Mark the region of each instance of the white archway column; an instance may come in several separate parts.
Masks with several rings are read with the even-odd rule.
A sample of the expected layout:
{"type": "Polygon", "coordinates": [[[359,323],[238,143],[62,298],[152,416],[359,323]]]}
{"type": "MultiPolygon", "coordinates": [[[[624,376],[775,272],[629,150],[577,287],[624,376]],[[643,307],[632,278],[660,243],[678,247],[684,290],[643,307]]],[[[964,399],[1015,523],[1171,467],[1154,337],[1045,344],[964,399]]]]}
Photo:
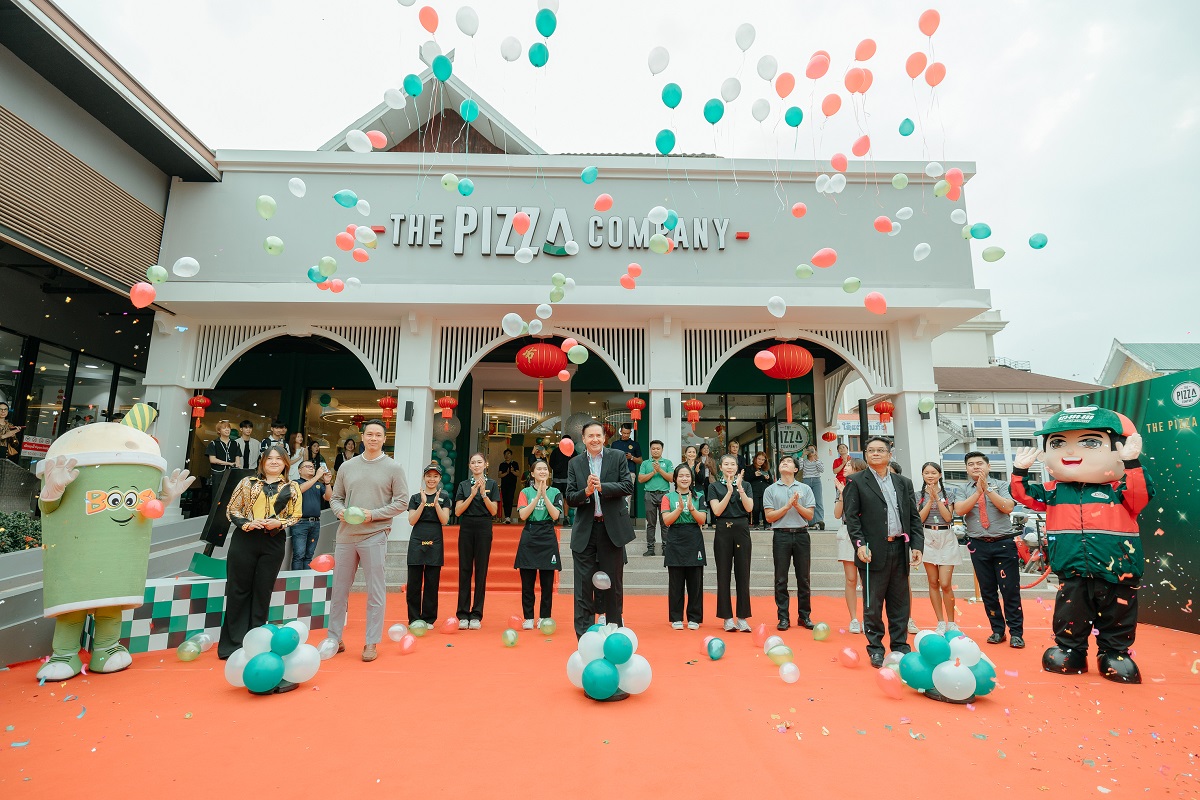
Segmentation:
{"type": "MultiPolygon", "coordinates": [[[[394,420],[395,432],[393,457],[403,468],[410,496],[417,491],[421,483],[423,471],[430,459],[430,444],[433,434],[435,402],[434,392],[427,386],[400,386],[396,391],[397,403],[396,416],[394,420]],[[407,421],[408,403],[412,403],[411,418],[407,421]]],[[[408,540],[411,529],[405,513],[394,518],[389,540],[404,541],[408,540]]]]}
{"type": "MultiPolygon", "coordinates": [[[[895,442],[893,457],[907,470],[918,470],[925,461],[940,462],[936,421],[932,413],[928,419],[921,419],[917,406],[922,396],[933,397],[936,390],[933,368],[932,340],[925,335],[925,325],[919,320],[915,322],[899,322],[896,328],[896,344],[893,368],[899,391],[892,398],[895,408],[893,419],[895,442]]],[[[909,474],[916,484],[920,477],[909,474]]]]}
{"type": "MultiPolygon", "coordinates": [[[[176,327],[189,327],[182,318],[160,315],[156,318],[147,360],[147,369],[143,384],[142,401],[150,404],[158,410],[158,417],[149,432],[159,443],[162,456],[166,459],[168,472],[187,467],[189,437],[192,427],[191,410],[187,402],[194,394],[193,390],[184,386],[191,378],[191,356],[194,350],[193,333],[187,331],[179,332],[176,327]]],[[[161,522],[179,521],[183,516],[177,500],[165,509],[161,522]]]]}
{"type": "Polygon", "coordinates": [[[647,377],[649,396],[646,414],[650,427],[650,438],[663,440],[664,445],[664,457],[677,465],[682,457],[682,388],[685,384],[684,368],[685,362],[683,326],[681,321],[665,316],[647,322],[647,377]],[[670,407],[670,418],[666,414],[665,401],[670,407]]]}

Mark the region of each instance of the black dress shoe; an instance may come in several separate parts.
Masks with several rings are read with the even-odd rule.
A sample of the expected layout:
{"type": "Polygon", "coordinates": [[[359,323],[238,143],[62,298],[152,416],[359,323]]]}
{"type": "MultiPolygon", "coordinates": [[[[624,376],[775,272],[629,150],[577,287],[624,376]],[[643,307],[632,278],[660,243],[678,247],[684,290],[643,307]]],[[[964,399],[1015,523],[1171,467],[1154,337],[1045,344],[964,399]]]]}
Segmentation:
{"type": "Polygon", "coordinates": [[[645,552],[644,552],[643,556],[655,556],[655,549],[653,546],[649,546],[645,552]]]}
{"type": "Polygon", "coordinates": [[[777,625],[777,630],[781,631],[785,631],[789,629],[790,625],[788,620],[784,619],[779,621],[777,625]]]}
{"type": "Polygon", "coordinates": [[[802,626],[807,629],[811,630],[815,628],[814,624],[809,617],[805,616],[801,616],[798,620],[797,624],[802,626]]]}
{"type": "Polygon", "coordinates": [[[1102,652],[1097,654],[1097,665],[1102,677],[1113,682],[1132,684],[1141,684],[1140,672],[1135,662],[1130,658],[1128,653],[1108,653],[1102,652]]]}
{"type": "Polygon", "coordinates": [[[871,655],[870,658],[870,662],[872,667],[878,669],[883,667],[884,657],[881,655],[871,655]]]}
{"type": "Polygon", "coordinates": [[[1001,643],[1005,641],[1006,637],[1004,633],[994,633],[986,639],[986,643],[991,644],[997,644],[1001,643]]]}
{"type": "Polygon", "coordinates": [[[1042,666],[1045,671],[1058,674],[1073,675],[1083,674],[1088,671],[1087,656],[1086,651],[1080,651],[1054,646],[1045,651],[1042,658],[1042,666]]]}
{"type": "Polygon", "coordinates": [[[1025,647],[1025,643],[1022,636],[1013,635],[1010,640],[1010,647],[1016,649],[1021,649],[1025,647]]]}

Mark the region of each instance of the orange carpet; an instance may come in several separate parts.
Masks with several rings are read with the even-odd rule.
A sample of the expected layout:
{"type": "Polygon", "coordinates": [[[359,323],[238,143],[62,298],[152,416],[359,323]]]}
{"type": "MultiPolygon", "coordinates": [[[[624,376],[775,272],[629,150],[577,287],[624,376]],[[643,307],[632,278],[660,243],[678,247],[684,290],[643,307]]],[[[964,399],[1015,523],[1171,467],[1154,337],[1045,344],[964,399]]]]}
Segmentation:
{"type": "MultiPolygon", "coordinates": [[[[376,663],[360,662],[364,596],[353,596],[346,653],[324,664],[315,679],[288,695],[256,697],[227,685],[214,650],[187,665],[170,653],[137,656],[129,671],[37,686],[32,663],[0,673],[0,798],[66,798],[92,794],[99,787],[137,797],[225,794],[240,798],[447,797],[530,797],[532,792],[575,797],[726,797],[734,790],[752,797],[1049,797],[1199,797],[1200,637],[1148,626],[1140,627],[1136,653],[1147,683],[1138,687],[1117,686],[1091,674],[1075,678],[1050,677],[1037,667],[1048,638],[1048,608],[1028,603],[1027,650],[986,647],[999,668],[1001,687],[971,708],[935,703],[908,691],[900,701],[882,695],[869,668],[846,669],[835,661],[839,648],[864,644],[861,637],[837,632],[846,612],[837,598],[817,598],[815,617],[835,624],[835,634],[822,644],[795,628],[783,636],[795,650],[801,682],[787,686],[747,634],[723,634],[713,622],[692,633],[668,628],[665,597],[628,597],[627,618],[655,672],[648,692],[615,705],[590,702],[565,679],[565,663],[576,644],[569,630],[571,597],[555,597],[561,633],[551,638],[523,633],[516,648],[503,648],[499,633],[519,605],[516,595],[491,597],[483,631],[427,635],[407,657],[386,639],[376,663]],[[702,637],[719,634],[729,643],[725,659],[713,663],[700,655],[702,637]]],[[[982,642],[982,607],[964,603],[964,631],[982,642]]],[[[756,622],[775,619],[771,598],[755,598],[756,622]]],[[[403,595],[390,595],[388,622],[402,619],[403,595]]],[[[932,622],[928,603],[915,603],[918,623],[932,622]]]]}
{"type": "MultiPolygon", "coordinates": [[[[493,528],[493,541],[489,561],[487,592],[519,592],[521,587],[519,571],[514,569],[513,565],[523,526],[495,524],[493,528]]],[[[458,554],[458,540],[459,526],[444,526],[443,532],[444,544],[444,563],[442,571],[440,588],[444,592],[457,592],[459,559],[458,554]]],[[[519,608],[519,599],[516,604],[519,608]]]]}

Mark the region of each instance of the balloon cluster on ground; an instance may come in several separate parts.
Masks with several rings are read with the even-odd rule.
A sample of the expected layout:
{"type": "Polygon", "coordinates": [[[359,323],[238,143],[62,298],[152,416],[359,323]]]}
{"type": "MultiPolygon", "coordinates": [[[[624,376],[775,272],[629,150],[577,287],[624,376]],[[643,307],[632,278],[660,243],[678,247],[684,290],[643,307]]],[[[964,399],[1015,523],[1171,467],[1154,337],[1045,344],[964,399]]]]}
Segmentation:
{"type": "Polygon", "coordinates": [[[234,687],[243,687],[256,694],[270,693],[284,681],[300,684],[316,676],[322,656],[316,647],[305,643],[309,633],[307,623],[297,620],[282,626],[269,624],[250,630],[243,639],[243,646],[231,654],[225,665],[225,678],[234,687]]]}
{"type": "MultiPolygon", "coordinates": [[[[987,696],[996,686],[996,673],[994,667],[983,655],[977,643],[957,631],[949,631],[943,636],[931,631],[921,631],[914,640],[915,650],[902,656],[897,664],[885,664],[881,671],[895,669],[903,683],[920,692],[927,693],[933,692],[950,701],[963,702],[975,696],[987,696]]],[[[879,678],[881,687],[888,683],[884,690],[893,696],[897,696],[889,678],[879,678]]]]}
{"type": "Polygon", "coordinates": [[[567,663],[567,675],[573,686],[583,689],[588,697],[597,700],[606,700],[620,690],[633,695],[644,693],[652,681],[652,670],[648,660],[637,654],[638,638],[631,629],[610,624],[604,626],[592,625],[579,640],[578,650],[569,657],[567,663]]]}

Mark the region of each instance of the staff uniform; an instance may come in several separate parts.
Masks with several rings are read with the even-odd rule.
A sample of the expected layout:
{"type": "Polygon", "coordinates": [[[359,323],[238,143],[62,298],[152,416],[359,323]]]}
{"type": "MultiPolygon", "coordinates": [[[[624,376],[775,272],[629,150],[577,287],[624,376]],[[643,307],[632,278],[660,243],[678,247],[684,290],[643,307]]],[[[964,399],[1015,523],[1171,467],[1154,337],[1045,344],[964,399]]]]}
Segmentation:
{"type": "Polygon", "coordinates": [[[742,505],[736,482],[731,484],[722,479],[711,484],[710,507],[716,502],[722,501],[727,493],[733,492],[725,511],[719,515],[712,511],[716,518],[714,541],[714,554],[717,576],[717,616],[723,620],[734,618],[745,619],[751,617],[750,589],[749,591],[752,547],[749,525],[749,514],[742,505]],[[731,570],[737,593],[736,616],[733,612],[731,600],[731,570]]]}
{"type": "MultiPolygon", "coordinates": [[[[209,442],[205,451],[205,456],[215,456],[219,460],[233,464],[239,453],[237,443],[232,440],[224,441],[219,438],[209,442]]],[[[210,462],[209,467],[214,479],[231,467],[225,464],[214,464],[210,462]]]]}
{"type": "MultiPolygon", "coordinates": [[[[1009,514],[1001,512],[992,502],[989,495],[983,495],[978,503],[963,516],[974,573],[979,583],[980,592],[992,631],[994,636],[1004,637],[1006,624],[1011,637],[1023,637],[1023,614],[1020,591],[1020,560],[1015,541],[1015,535],[1009,514]]],[[[1011,498],[1009,486],[1005,483],[998,484],[988,481],[988,488],[1005,498],[1011,498]]]]}
{"type": "MultiPolygon", "coordinates": [[[[484,494],[495,503],[500,503],[500,489],[495,481],[485,476],[483,488],[478,492],[459,519],[458,553],[459,557],[458,598],[457,616],[459,620],[482,621],[486,582],[493,537],[493,520],[483,500],[484,494]],[[471,587],[472,573],[475,581],[473,605],[471,587]]],[[[467,499],[477,479],[472,476],[458,485],[454,500],[457,508],[457,503],[467,499]]]]}
{"type": "MultiPolygon", "coordinates": [[[[956,566],[962,563],[960,545],[951,525],[954,515],[954,505],[960,498],[953,487],[946,487],[938,503],[931,508],[923,526],[925,537],[925,548],[923,552],[923,561],[927,564],[942,566],[956,566]]],[[[924,490],[917,495],[917,507],[919,512],[932,502],[930,497],[924,490]]]]}
{"type": "Polygon", "coordinates": [[[677,510],[686,500],[686,505],[664,538],[664,562],[668,570],[668,608],[670,621],[682,623],[685,609],[685,588],[687,597],[686,612],[688,622],[698,624],[703,621],[703,570],[707,562],[703,536],[697,521],[690,511],[694,508],[704,509],[704,496],[694,492],[683,496],[676,492],[670,492],[660,500],[662,512],[677,510]]]}
{"type": "MultiPolygon", "coordinates": [[[[536,500],[537,506],[525,522],[514,561],[514,568],[520,571],[522,587],[521,596],[522,608],[525,620],[533,620],[535,579],[540,580],[541,596],[538,616],[544,619],[552,617],[554,571],[561,570],[559,544],[554,522],[545,506],[545,500],[540,499],[535,488],[530,487],[522,490],[518,502],[518,508],[523,508],[536,500]]],[[[546,494],[552,505],[559,510],[561,520],[564,506],[563,496],[557,488],[549,487],[546,494]]]]}
{"type": "MultiPolygon", "coordinates": [[[[811,541],[807,521],[793,508],[789,508],[784,516],[772,523],[773,536],[772,543],[774,567],[774,590],[779,622],[787,624],[789,619],[789,571],[794,567],[797,583],[797,606],[798,624],[811,628],[811,541]]],[[[787,507],[792,497],[799,494],[801,506],[812,509],[816,502],[811,489],[806,483],[794,480],[789,485],[780,480],[767,487],[764,494],[763,505],[765,509],[776,510],[787,507]]]]}
{"type": "MultiPolygon", "coordinates": [[[[648,549],[647,553],[652,555],[655,542],[656,533],[659,525],[659,512],[663,497],[671,488],[670,482],[659,474],[655,474],[654,466],[658,464],[667,474],[673,474],[673,465],[669,459],[661,458],[656,461],[649,459],[643,461],[638,470],[639,475],[654,474],[649,480],[642,484],[646,506],[646,539],[648,549]]],[[[666,540],[666,527],[664,522],[663,538],[664,544],[666,540]]]]}
{"type": "Polygon", "coordinates": [[[423,511],[411,531],[407,556],[408,570],[407,603],[410,624],[420,619],[431,626],[436,621],[438,612],[438,595],[441,569],[444,563],[444,545],[442,524],[435,507],[445,508],[451,506],[451,498],[446,491],[438,489],[433,493],[419,492],[412,495],[408,507],[410,511],[421,507],[423,511]]]}

